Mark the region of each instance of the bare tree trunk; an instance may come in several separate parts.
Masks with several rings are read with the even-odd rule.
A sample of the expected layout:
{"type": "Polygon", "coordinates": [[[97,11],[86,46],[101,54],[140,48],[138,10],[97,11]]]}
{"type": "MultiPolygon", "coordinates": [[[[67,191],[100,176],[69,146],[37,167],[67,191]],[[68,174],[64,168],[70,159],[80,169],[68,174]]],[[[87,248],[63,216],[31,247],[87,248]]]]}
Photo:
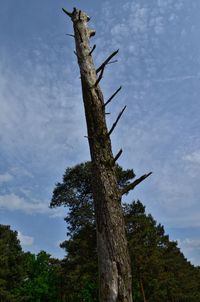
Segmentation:
{"type": "Polygon", "coordinates": [[[147,302],[144,289],[143,282],[141,276],[140,277],[140,281],[139,279],[141,291],[143,299],[143,302],[147,302]]]}
{"type": "Polygon", "coordinates": [[[111,147],[110,134],[114,129],[125,108],[120,113],[110,131],[107,129],[105,117],[105,107],[120,89],[105,103],[99,84],[106,66],[118,51],[114,52],[97,70],[93,62],[92,53],[96,46],[91,49],[89,43],[90,37],[94,35],[95,31],[88,28],[87,24],[89,17],[83,12],[74,8],[73,12],[69,13],[64,8],[63,10],[72,20],[74,28],[74,35],[76,47],[76,54],[80,70],[82,87],[82,91],[86,118],[90,150],[93,167],[93,193],[95,205],[96,222],[97,230],[97,242],[99,266],[99,298],[101,302],[132,302],[132,283],[130,262],[125,231],[125,227],[121,205],[121,198],[122,194],[126,193],[149,175],[144,175],[142,179],[137,183],[134,182],[131,187],[121,192],[118,187],[115,171],[115,162],[122,152],[121,150],[114,159],[111,147]]]}

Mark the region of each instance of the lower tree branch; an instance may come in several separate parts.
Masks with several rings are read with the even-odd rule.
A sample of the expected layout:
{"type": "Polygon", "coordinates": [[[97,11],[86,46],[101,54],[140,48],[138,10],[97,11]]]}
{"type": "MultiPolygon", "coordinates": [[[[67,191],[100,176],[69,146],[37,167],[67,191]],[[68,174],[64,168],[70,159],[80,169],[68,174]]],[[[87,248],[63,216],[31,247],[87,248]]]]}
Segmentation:
{"type": "Polygon", "coordinates": [[[127,194],[129,191],[134,189],[135,187],[149,176],[153,173],[151,171],[150,173],[142,175],[142,176],[131,183],[123,188],[121,191],[121,195],[127,194]]]}

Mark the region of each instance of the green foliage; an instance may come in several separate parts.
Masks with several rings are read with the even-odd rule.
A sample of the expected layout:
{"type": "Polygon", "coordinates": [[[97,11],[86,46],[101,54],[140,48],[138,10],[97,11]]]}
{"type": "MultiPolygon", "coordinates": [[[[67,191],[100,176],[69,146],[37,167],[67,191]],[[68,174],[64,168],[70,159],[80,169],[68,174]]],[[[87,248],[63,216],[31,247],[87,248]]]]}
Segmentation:
{"type": "MultiPolygon", "coordinates": [[[[52,201],[50,206],[54,207],[63,205],[68,207],[68,214],[66,218],[69,239],[65,241],[60,246],[65,249],[67,255],[63,261],[64,283],[65,291],[68,292],[66,301],[70,302],[75,301],[79,302],[83,301],[88,302],[92,301],[94,302],[98,301],[98,270],[97,261],[96,238],[95,219],[92,192],[92,180],[91,163],[87,162],[67,169],[63,177],[63,183],[58,183],[53,193],[52,201]]],[[[122,168],[116,165],[116,170],[119,186],[122,187],[130,182],[128,181],[135,176],[132,170],[123,171],[122,168]]]]}
{"type": "Polygon", "coordinates": [[[20,286],[16,292],[18,296],[18,301],[39,302],[47,302],[45,301],[52,302],[57,302],[61,301],[61,269],[59,260],[51,258],[45,251],[42,251],[36,256],[28,252],[24,254],[24,279],[20,286]]]}
{"type": "Polygon", "coordinates": [[[187,261],[177,246],[177,243],[170,241],[168,236],[165,234],[163,226],[159,224],[157,226],[156,222],[151,215],[146,215],[144,206],[138,201],[124,207],[130,253],[132,266],[134,291],[137,291],[138,285],[143,286],[144,292],[137,301],[143,301],[143,295],[149,302],[172,301],[200,301],[200,292],[198,279],[200,276],[196,268],[187,261]]]}
{"type": "Polygon", "coordinates": [[[20,243],[17,237],[17,232],[11,230],[10,226],[0,225],[0,302],[7,302],[62,302],[62,282],[61,265],[59,260],[51,258],[46,252],[42,251],[36,256],[30,252],[24,253],[21,248],[20,243]]]}
{"type": "MultiPolygon", "coordinates": [[[[85,226],[95,224],[93,203],[92,188],[92,180],[93,178],[91,170],[91,162],[85,162],[87,163],[82,163],[71,168],[67,168],[63,177],[63,183],[57,183],[53,193],[52,201],[51,202],[50,207],[55,207],[63,205],[68,207],[69,209],[68,215],[65,219],[68,225],[68,229],[69,233],[66,235],[72,236],[81,229],[85,226]]],[[[116,165],[116,172],[118,183],[121,188],[130,183],[130,179],[134,178],[136,176],[132,170],[128,170],[124,171],[120,166],[116,165]]]]}
{"type": "MultiPolygon", "coordinates": [[[[138,201],[124,206],[124,214],[126,223],[127,233],[133,273],[133,300],[136,302],[142,302],[146,300],[149,302],[175,302],[173,301],[183,302],[187,301],[196,302],[200,301],[200,284],[199,286],[200,273],[199,269],[191,265],[184,257],[177,246],[177,243],[170,241],[168,236],[165,235],[164,228],[154,220],[152,216],[145,213],[145,208],[141,202],[138,201]]],[[[65,219],[68,225],[68,239],[60,245],[66,250],[66,256],[62,263],[65,279],[64,285],[66,296],[65,301],[69,302],[78,301],[83,301],[87,302],[94,301],[98,301],[98,291],[96,236],[93,203],[91,186],[92,182],[91,163],[84,163],[71,168],[67,169],[63,178],[63,183],[57,184],[53,194],[51,205],[53,207],[63,205],[68,207],[68,214],[65,219]]],[[[135,176],[132,170],[123,171],[121,167],[116,166],[116,171],[118,179],[118,183],[121,188],[129,183],[131,179],[135,176]]]]}
{"type": "Polygon", "coordinates": [[[9,226],[4,225],[0,225],[0,301],[7,302],[13,302],[17,301],[15,294],[15,288],[17,288],[22,280],[23,276],[23,270],[22,266],[23,258],[23,253],[19,241],[17,237],[17,232],[12,231],[9,226]]]}

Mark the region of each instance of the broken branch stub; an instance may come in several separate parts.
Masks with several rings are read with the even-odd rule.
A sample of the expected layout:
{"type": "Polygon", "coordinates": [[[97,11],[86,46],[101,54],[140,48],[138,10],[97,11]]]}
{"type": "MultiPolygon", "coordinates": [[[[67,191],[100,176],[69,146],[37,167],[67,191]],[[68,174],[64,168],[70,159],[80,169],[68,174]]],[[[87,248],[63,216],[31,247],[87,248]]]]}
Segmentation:
{"type": "Polygon", "coordinates": [[[152,174],[154,172],[150,172],[150,173],[142,175],[142,176],[131,183],[123,188],[121,191],[121,195],[127,194],[128,192],[132,190],[139,184],[152,174]]]}
{"type": "Polygon", "coordinates": [[[123,113],[126,108],[126,106],[124,106],[124,107],[121,111],[117,117],[116,121],[114,122],[111,128],[108,133],[109,137],[113,131],[117,125],[117,124],[123,113]]]}
{"type": "Polygon", "coordinates": [[[114,158],[114,162],[113,163],[115,164],[117,160],[118,160],[121,155],[123,151],[121,148],[114,158]]]}
{"type": "Polygon", "coordinates": [[[119,49],[115,51],[98,67],[100,68],[97,68],[96,73],[98,74],[101,70],[102,68],[106,68],[105,67],[114,56],[117,55],[118,51],[119,52],[119,49]]]}
{"type": "Polygon", "coordinates": [[[112,100],[122,88],[122,86],[120,86],[114,93],[105,103],[103,106],[105,107],[105,106],[109,104],[112,100]]]}

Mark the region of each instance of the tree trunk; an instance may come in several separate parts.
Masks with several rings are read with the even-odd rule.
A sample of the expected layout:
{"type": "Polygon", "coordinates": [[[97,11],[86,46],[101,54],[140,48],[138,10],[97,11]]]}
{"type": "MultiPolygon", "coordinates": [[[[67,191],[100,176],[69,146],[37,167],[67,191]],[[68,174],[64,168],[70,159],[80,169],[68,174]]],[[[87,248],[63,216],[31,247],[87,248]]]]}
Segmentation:
{"type": "Polygon", "coordinates": [[[143,302],[147,302],[144,289],[143,282],[141,277],[140,275],[139,279],[141,291],[143,299],[143,302]]]}
{"type": "Polygon", "coordinates": [[[120,91],[121,87],[104,103],[103,95],[99,85],[100,80],[102,79],[105,67],[110,63],[112,58],[119,52],[117,51],[113,52],[96,70],[93,62],[92,53],[95,49],[96,45],[90,48],[89,39],[95,35],[95,31],[88,28],[87,24],[90,18],[83,12],[75,8],[71,14],[63,8],[63,10],[72,20],[74,28],[74,35],[68,34],[75,38],[76,49],[75,53],[77,57],[80,70],[83,99],[85,110],[89,143],[92,163],[93,175],[93,194],[95,206],[97,237],[97,244],[99,267],[99,294],[100,302],[132,302],[132,282],[130,261],[125,231],[125,226],[121,204],[121,198],[123,194],[126,194],[149,176],[151,172],[142,176],[126,186],[122,189],[118,188],[115,170],[115,163],[123,151],[121,149],[117,155],[113,158],[110,136],[116,126],[126,107],[126,105],[120,113],[108,132],[105,116],[105,107],[115,96],[120,91]]]}
{"type": "Polygon", "coordinates": [[[115,161],[113,156],[111,147],[110,134],[107,129],[105,117],[105,109],[103,95],[99,86],[100,81],[106,64],[99,68],[100,75],[97,77],[98,70],[95,69],[92,57],[92,52],[95,47],[91,50],[89,43],[90,37],[94,35],[95,31],[88,29],[87,24],[89,17],[83,12],[75,8],[72,14],[63,9],[66,14],[72,18],[74,29],[74,35],[76,47],[76,54],[80,70],[82,87],[82,91],[86,118],[90,150],[93,167],[93,193],[95,205],[96,222],[97,230],[97,242],[99,266],[99,298],[101,302],[132,302],[132,283],[130,263],[125,232],[125,227],[121,205],[121,194],[117,184],[115,169],[115,161]]]}

